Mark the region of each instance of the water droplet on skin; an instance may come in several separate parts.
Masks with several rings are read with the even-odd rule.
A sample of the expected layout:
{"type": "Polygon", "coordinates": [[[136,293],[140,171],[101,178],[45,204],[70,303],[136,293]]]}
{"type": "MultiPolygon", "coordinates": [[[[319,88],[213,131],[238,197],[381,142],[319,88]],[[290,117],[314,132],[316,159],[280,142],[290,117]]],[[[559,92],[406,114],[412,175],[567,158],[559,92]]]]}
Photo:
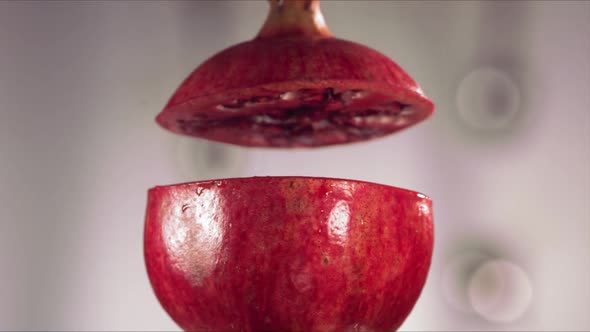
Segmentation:
{"type": "Polygon", "coordinates": [[[370,332],[373,330],[368,327],[357,323],[358,324],[355,324],[346,329],[346,331],[357,332],[370,332]]]}
{"type": "Polygon", "coordinates": [[[215,180],[215,184],[217,187],[221,187],[223,184],[223,182],[219,180],[217,180],[216,182],[215,180]]]}
{"type": "Polygon", "coordinates": [[[190,205],[188,204],[183,204],[182,209],[182,211],[183,213],[190,208],[190,205]]]}

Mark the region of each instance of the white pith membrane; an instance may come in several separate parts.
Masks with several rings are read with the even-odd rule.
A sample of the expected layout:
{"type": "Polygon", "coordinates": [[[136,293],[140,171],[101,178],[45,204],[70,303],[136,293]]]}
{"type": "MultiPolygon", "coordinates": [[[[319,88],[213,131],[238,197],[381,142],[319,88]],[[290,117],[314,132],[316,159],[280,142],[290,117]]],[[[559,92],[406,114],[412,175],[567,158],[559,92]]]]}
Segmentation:
{"type": "Polygon", "coordinates": [[[245,143],[256,146],[295,147],[316,146],[366,140],[391,133],[412,124],[416,113],[410,105],[403,104],[388,97],[373,95],[370,91],[361,89],[341,90],[333,88],[323,89],[302,89],[275,94],[256,95],[248,98],[233,100],[216,106],[216,112],[195,111],[190,117],[178,118],[176,122],[177,129],[187,135],[200,136],[211,135],[230,136],[226,141],[236,143],[245,143]]]}

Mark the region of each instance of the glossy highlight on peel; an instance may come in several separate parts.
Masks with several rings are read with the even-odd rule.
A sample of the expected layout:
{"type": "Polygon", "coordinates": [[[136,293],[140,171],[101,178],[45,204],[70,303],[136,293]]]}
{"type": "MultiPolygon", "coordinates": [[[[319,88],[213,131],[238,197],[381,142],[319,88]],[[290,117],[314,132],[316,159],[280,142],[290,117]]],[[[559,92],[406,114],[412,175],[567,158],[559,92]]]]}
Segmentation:
{"type": "Polygon", "coordinates": [[[390,331],[398,328],[414,306],[425,282],[432,254],[433,237],[431,200],[423,195],[412,191],[368,182],[340,179],[301,177],[255,177],[206,181],[155,187],[149,190],[144,239],[145,260],[151,284],[160,302],[173,319],[185,330],[198,331],[390,331]]]}

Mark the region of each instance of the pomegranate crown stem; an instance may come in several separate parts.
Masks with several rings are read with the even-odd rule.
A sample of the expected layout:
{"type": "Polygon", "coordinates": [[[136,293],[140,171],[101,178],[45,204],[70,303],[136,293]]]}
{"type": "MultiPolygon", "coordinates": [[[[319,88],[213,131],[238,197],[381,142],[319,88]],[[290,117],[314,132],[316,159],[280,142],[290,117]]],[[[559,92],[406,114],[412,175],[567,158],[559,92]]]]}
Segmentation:
{"type": "Polygon", "coordinates": [[[293,36],[320,37],[333,37],[328,29],[319,5],[319,0],[268,0],[270,4],[270,11],[264,24],[256,37],[258,38],[288,37],[293,36]]]}

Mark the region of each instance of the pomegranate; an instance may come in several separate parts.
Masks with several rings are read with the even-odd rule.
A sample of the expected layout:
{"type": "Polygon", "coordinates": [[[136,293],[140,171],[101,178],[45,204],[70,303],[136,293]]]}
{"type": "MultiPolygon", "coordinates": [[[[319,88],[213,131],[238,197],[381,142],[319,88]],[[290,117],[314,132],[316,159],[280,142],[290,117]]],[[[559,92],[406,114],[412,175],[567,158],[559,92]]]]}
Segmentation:
{"type": "Polygon", "coordinates": [[[174,94],[156,120],[163,127],[176,133],[245,146],[274,147],[312,147],[361,141],[383,136],[415,124],[431,115],[435,107],[408,74],[386,56],[368,47],[352,42],[334,38],[326,26],[319,8],[319,0],[273,0],[268,18],[257,36],[252,40],[232,46],[211,57],[189,75],[174,94]]]}
{"type": "Polygon", "coordinates": [[[144,251],[148,274],[155,293],[166,311],[183,329],[195,331],[390,331],[399,327],[414,305],[425,282],[430,263],[433,244],[433,230],[430,198],[416,192],[367,182],[324,178],[294,177],[254,177],[198,182],[156,187],[149,190],[144,238],[144,251]]]}

